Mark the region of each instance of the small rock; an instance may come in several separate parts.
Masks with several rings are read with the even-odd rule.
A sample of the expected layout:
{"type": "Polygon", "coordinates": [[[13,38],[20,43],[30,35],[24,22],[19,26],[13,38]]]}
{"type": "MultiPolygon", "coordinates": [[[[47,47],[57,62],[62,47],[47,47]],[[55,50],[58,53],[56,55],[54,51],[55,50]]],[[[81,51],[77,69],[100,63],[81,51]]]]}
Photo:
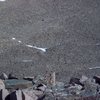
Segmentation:
{"type": "Polygon", "coordinates": [[[8,79],[8,76],[4,73],[2,73],[0,77],[0,79],[4,80],[8,79]]]}
{"type": "MultiPolygon", "coordinates": [[[[46,93],[46,96],[44,100],[56,100],[54,95],[52,93],[48,93],[47,95],[46,93]]],[[[62,99],[61,98],[61,100],[62,100],[62,99]]]]}
{"type": "Polygon", "coordinates": [[[37,76],[36,76],[32,82],[33,82],[33,85],[35,82],[36,86],[38,84],[42,84],[40,83],[46,84],[45,79],[45,78],[39,75],[37,76]]]}
{"type": "Polygon", "coordinates": [[[59,87],[64,87],[65,84],[62,82],[56,82],[56,86],[59,87]]]}
{"type": "Polygon", "coordinates": [[[36,88],[36,90],[45,91],[47,87],[46,85],[42,84],[38,84],[36,88]]]}
{"type": "Polygon", "coordinates": [[[38,98],[38,100],[44,100],[46,96],[47,95],[43,95],[43,96],[38,98]]]}
{"type": "Polygon", "coordinates": [[[8,79],[17,79],[19,78],[15,77],[11,72],[8,76],[8,79]]]}
{"type": "Polygon", "coordinates": [[[98,84],[95,83],[90,80],[92,79],[88,79],[84,84],[86,84],[84,86],[85,88],[84,92],[81,94],[84,96],[89,96],[96,95],[97,94],[97,90],[98,84]]]}
{"type": "Polygon", "coordinates": [[[87,97],[81,97],[77,99],[74,100],[100,100],[100,95],[96,96],[92,95],[93,96],[87,96],[89,97],[85,96],[87,97]]]}
{"type": "Polygon", "coordinates": [[[79,95],[80,94],[83,87],[81,85],[75,84],[73,87],[73,85],[69,87],[68,86],[68,90],[69,94],[79,95]]]}
{"type": "Polygon", "coordinates": [[[83,83],[88,80],[88,77],[84,75],[83,74],[80,80],[81,83],[83,83]]]}
{"type": "Polygon", "coordinates": [[[24,77],[23,79],[30,81],[33,81],[34,77],[24,77]]]}
{"type": "Polygon", "coordinates": [[[96,83],[100,85],[100,76],[94,76],[93,79],[94,79],[96,83]]]}
{"type": "Polygon", "coordinates": [[[3,81],[3,80],[0,79],[0,89],[5,89],[5,85],[3,81]]]}
{"type": "Polygon", "coordinates": [[[25,93],[32,98],[34,99],[32,100],[36,99],[37,100],[39,98],[32,92],[34,91],[26,91],[28,92],[23,92],[25,93]]]}
{"type": "Polygon", "coordinates": [[[69,84],[72,84],[74,87],[75,84],[79,85],[83,87],[82,90],[84,89],[84,84],[80,82],[80,80],[81,79],[77,78],[72,77],[70,80],[69,84]]]}
{"type": "Polygon", "coordinates": [[[35,95],[39,98],[38,100],[41,98],[41,100],[44,98],[45,98],[45,93],[42,91],[30,89],[27,89],[23,90],[24,92],[32,97],[35,95]]]}

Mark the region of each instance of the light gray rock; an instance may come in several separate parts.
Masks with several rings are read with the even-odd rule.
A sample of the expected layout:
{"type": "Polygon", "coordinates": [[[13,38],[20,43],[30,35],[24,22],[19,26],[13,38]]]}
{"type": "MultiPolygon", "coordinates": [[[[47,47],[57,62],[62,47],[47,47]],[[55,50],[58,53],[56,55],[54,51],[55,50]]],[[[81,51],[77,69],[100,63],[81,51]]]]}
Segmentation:
{"type": "Polygon", "coordinates": [[[36,89],[44,92],[46,90],[47,86],[44,84],[38,84],[36,88],[36,89]]]}
{"type": "Polygon", "coordinates": [[[73,94],[78,95],[80,94],[83,87],[81,85],[75,84],[73,87],[73,85],[69,87],[68,86],[68,90],[69,94],[73,94]]]}
{"type": "Polygon", "coordinates": [[[38,96],[39,96],[43,94],[43,92],[41,91],[30,89],[23,89],[22,91],[26,93],[27,94],[31,94],[29,95],[34,94],[38,96]]]}
{"type": "Polygon", "coordinates": [[[4,73],[2,73],[0,77],[0,79],[4,80],[8,79],[8,76],[4,73]]]}
{"type": "Polygon", "coordinates": [[[23,79],[31,81],[33,81],[34,77],[33,75],[33,77],[27,76],[28,77],[24,77],[23,79]]]}
{"type": "Polygon", "coordinates": [[[84,85],[85,89],[83,93],[82,91],[82,95],[85,96],[89,96],[96,95],[97,94],[97,90],[98,84],[96,84],[96,83],[91,80],[93,79],[89,79],[84,83],[85,87],[84,85]]]}
{"type": "Polygon", "coordinates": [[[34,95],[38,97],[39,98],[41,98],[41,99],[42,100],[43,97],[44,99],[45,97],[45,93],[42,91],[30,89],[23,89],[25,90],[21,90],[33,98],[34,96],[34,95]]]}
{"type": "Polygon", "coordinates": [[[0,92],[0,100],[5,100],[6,97],[9,93],[7,89],[1,89],[0,92]]]}
{"type": "Polygon", "coordinates": [[[80,77],[80,82],[83,83],[88,80],[88,77],[84,75],[82,75],[81,79],[80,77]]]}
{"type": "Polygon", "coordinates": [[[3,81],[3,80],[0,79],[0,89],[5,89],[5,85],[3,81]]]}

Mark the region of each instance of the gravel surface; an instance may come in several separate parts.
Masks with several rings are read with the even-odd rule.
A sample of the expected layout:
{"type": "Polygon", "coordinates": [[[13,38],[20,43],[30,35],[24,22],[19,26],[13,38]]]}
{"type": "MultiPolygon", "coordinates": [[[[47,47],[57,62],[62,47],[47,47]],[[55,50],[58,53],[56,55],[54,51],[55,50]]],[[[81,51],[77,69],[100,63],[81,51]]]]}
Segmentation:
{"type": "Polygon", "coordinates": [[[78,76],[85,73],[85,74],[90,75],[99,74],[100,70],[99,68],[100,66],[100,0],[7,0],[3,2],[0,1],[0,73],[4,72],[8,74],[8,73],[12,72],[16,75],[22,77],[24,74],[29,76],[30,75],[45,74],[46,71],[52,71],[52,70],[57,72],[57,77],[59,80],[63,80],[67,81],[69,77],[74,75],[78,76]],[[35,46],[39,48],[47,48],[45,53],[39,49],[33,47],[31,46],[35,46]],[[98,69],[87,69],[90,68],[95,68],[93,67],[98,67],[98,69]]]}

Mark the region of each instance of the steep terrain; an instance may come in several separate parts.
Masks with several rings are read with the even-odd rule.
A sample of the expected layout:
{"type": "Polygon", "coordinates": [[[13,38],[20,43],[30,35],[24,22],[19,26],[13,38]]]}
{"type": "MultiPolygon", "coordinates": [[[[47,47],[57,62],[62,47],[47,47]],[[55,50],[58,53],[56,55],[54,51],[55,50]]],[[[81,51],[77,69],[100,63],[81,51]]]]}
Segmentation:
{"type": "Polygon", "coordinates": [[[0,72],[4,72],[8,73],[13,71],[16,75],[21,76],[24,74],[28,75],[43,74],[48,70],[53,70],[57,72],[60,79],[67,78],[79,72],[90,74],[99,74],[98,70],[93,72],[89,70],[87,68],[100,66],[100,12],[99,14],[100,8],[100,0],[7,0],[4,2],[0,2],[0,72]],[[34,48],[27,47],[26,45],[31,45],[36,46],[42,48],[47,48],[47,52],[43,52],[34,48]],[[14,38],[18,39],[16,40],[12,39],[14,38]],[[17,41],[21,41],[21,43],[19,42],[17,41]]]}

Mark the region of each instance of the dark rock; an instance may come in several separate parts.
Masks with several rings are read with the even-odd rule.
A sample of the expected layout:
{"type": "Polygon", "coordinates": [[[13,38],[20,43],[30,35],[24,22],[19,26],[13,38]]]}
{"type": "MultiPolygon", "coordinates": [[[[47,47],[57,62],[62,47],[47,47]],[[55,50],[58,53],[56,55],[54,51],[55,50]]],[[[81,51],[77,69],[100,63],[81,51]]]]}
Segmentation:
{"type": "Polygon", "coordinates": [[[76,85],[74,84],[81,85],[83,87],[82,90],[84,89],[84,84],[81,83],[79,78],[75,78],[73,76],[70,80],[69,84],[76,85]]]}
{"type": "Polygon", "coordinates": [[[37,100],[38,98],[35,94],[34,97],[32,97],[24,92],[20,90],[16,90],[18,91],[15,91],[9,94],[5,99],[6,100],[37,100]]]}
{"type": "Polygon", "coordinates": [[[95,82],[100,85],[100,77],[98,76],[93,76],[93,79],[95,79],[95,82]]]}
{"type": "Polygon", "coordinates": [[[24,77],[23,79],[25,80],[32,81],[33,81],[34,77],[24,77]]]}
{"type": "Polygon", "coordinates": [[[40,100],[45,100],[43,99],[47,96],[45,95],[42,96],[37,99],[40,100]]]}
{"type": "Polygon", "coordinates": [[[11,72],[8,76],[8,79],[17,79],[19,78],[15,77],[11,72]]]}
{"type": "Polygon", "coordinates": [[[43,84],[38,84],[36,88],[37,90],[44,91],[46,90],[47,86],[43,84]]]}

